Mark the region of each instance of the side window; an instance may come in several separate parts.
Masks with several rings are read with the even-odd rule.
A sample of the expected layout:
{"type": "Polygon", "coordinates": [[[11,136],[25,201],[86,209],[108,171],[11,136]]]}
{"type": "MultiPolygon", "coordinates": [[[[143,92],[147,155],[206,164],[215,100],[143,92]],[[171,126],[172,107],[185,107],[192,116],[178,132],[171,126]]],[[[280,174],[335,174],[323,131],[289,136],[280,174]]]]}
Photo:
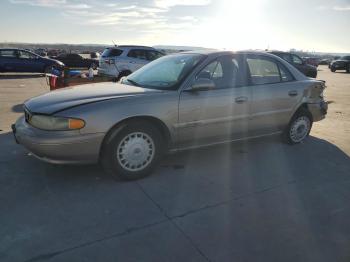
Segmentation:
{"type": "Polygon", "coordinates": [[[147,60],[152,61],[157,59],[163,56],[163,54],[157,51],[150,50],[146,51],[147,53],[147,60]]]}
{"type": "Polygon", "coordinates": [[[16,56],[15,52],[12,50],[0,50],[0,57],[13,58],[17,57],[16,56]]]}
{"type": "Polygon", "coordinates": [[[291,74],[288,69],[286,69],[283,65],[279,64],[280,73],[281,77],[281,81],[283,82],[287,82],[295,80],[294,79],[294,78],[291,74]]]}
{"type": "Polygon", "coordinates": [[[146,50],[137,49],[134,49],[130,50],[127,56],[130,57],[140,59],[147,60],[146,50]]]}
{"type": "Polygon", "coordinates": [[[25,59],[31,59],[36,57],[32,54],[28,52],[23,51],[19,51],[20,57],[20,58],[25,59]]]}
{"type": "Polygon", "coordinates": [[[281,58],[289,62],[293,62],[292,61],[290,54],[282,53],[281,56],[281,58]]]}
{"type": "Polygon", "coordinates": [[[197,76],[197,80],[199,78],[205,78],[214,80],[223,76],[222,70],[222,66],[220,62],[216,60],[217,61],[212,62],[205,67],[197,76]]]}
{"type": "Polygon", "coordinates": [[[241,86],[242,82],[242,79],[238,60],[230,56],[226,56],[218,59],[210,63],[198,74],[196,78],[207,78],[212,80],[215,84],[217,89],[231,88],[241,86]]]}
{"type": "Polygon", "coordinates": [[[295,55],[292,55],[292,59],[293,63],[301,65],[302,63],[303,65],[303,63],[302,59],[295,55]]]}
{"type": "Polygon", "coordinates": [[[269,59],[266,59],[262,57],[258,57],[256,58],[247,58],[247,61],[250,72],[252,84],[257,85],[264,84],[268,84],[281,82],[281,80],[278,65],[274,62],[269,59]]]}

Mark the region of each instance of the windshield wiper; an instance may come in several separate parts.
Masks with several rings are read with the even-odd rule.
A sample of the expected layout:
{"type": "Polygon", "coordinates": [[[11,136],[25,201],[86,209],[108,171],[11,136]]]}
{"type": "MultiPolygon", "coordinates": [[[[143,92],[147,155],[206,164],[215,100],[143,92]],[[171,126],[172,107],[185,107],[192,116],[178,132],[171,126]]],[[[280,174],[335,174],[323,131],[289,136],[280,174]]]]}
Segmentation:
{"type": "Polygon", "coordinates": [[[126,80],[135,86],[140,87],[140,84],[139,84],[135,81],[127,78],[126,80]]]}

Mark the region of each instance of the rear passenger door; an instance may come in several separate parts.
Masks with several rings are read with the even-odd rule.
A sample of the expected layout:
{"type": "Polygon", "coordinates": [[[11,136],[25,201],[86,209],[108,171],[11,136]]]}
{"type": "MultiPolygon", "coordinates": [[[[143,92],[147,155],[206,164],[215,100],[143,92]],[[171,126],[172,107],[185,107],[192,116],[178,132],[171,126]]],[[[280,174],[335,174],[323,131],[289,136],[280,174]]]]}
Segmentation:
{"type": "Polygon", "coordinates": [[[250,84],[252,88],[251,118],[250,125],[250,129],[257,135],[269,133],[282,130],[288,123],[295,106],[301,98],[302,94],[302,88],[299,88],[293,76],[283,64],[271,57],[262,55],[247,55],[246,60],[250,74],[250,84]]]}
{"type": "Polygon", "coordinates": [[[147,50],[141,49],[131,49],[128,54],[129,62],[129,67],[132,72],[133,72],[140,68],[146,64],[148,63],[147,56],[147,50]]]}

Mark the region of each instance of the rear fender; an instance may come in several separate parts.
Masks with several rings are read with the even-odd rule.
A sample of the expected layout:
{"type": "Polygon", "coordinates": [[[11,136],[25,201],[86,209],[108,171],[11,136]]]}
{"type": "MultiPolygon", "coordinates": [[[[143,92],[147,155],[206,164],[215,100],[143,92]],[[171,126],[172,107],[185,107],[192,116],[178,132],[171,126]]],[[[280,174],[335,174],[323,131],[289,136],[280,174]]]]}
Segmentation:
{"type": "Polygon", "coordinates": [[[321,81],[317,80],[319,81],[313,81],[310,85],[305,91],[303,99],[303,103],[318,103],[324,100],[323,93],[326,87],[325,81],[321,81]]]}

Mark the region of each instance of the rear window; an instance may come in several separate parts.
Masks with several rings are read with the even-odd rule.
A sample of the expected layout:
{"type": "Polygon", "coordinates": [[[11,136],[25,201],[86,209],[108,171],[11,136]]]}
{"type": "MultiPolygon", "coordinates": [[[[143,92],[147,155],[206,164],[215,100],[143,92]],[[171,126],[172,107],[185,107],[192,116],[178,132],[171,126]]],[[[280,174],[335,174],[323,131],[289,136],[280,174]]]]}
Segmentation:
{"type": "Polygon", "coordinates": [[[251,83],[254,85],[270,84],[282,82],[287,82],[295,80],[292,75],[285,66],[278,62],[272,59],[265,57],[260,56],[254,57],[247,57],[247,62],[251,77],[251,83]]]}
{"type": "Polygon", "coordinates": [[[257,85],[264,84],[268,84],[281,82],[280,73],[277,64],[267,59],[261,58],[248,58],[247,60],[248,66],[250,71],[252,84],[257,85]]]}
{"type": "Polygon", "coordinates": [[[105,49],[102,55],[102,57],[113,57],[120,56],[123,52],[123,50],[114,48],[112,49],[105,49]]]}

